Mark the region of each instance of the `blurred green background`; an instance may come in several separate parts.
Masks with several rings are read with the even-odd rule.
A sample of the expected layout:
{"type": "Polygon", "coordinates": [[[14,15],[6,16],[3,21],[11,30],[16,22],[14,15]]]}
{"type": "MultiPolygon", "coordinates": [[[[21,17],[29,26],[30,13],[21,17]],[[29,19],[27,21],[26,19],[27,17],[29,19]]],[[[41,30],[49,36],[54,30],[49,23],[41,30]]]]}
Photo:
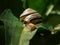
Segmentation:
{"type": "MultiPolygon", "coordinates": [[[[5,28],[7,24],[5,24],[6,22],[4,22],[4,18],[3,17],[5,16],[2,13],[5,13],[3,12],[5,9],[11,9],[11,11],[13,14],[12,15],[14,15],[16,18],[13,18],[13,16],[12,17],[14,20],[17,20],[18,19],[19,20],[19,16],[20,16],[20,14],[27,8],[31,8],[37,11],[37,12],[40,13],[42,16],[43,17],[43,23],[46,23],[53,26],[54,27],[55,25],[60,24],[60,0],[0,0],[0,15],[2,14],[3,16],[0,16],[0,39],[1,41],[0,41],[0,45],[5,45],[5,32],[6,31],[5,28]],[[3,19],[3,21],[1,19],[3,19]],[[16,18],[18,18],[16,19],[16,18]]],[[[9,16],[5,17],[6,18],[6,21],[8,18],[7,18],[9,16]]],[[[16,23],[19,22],[18,20],[16,23]]],[[[14,24],[14,23],[11,23],[14,24]]],[[[7,22],[9,22],[7,21],[7,22]]],[[[9,19],[10,20],[10,19],[9,19]]],[[[12,20],[12,19],[11,19],[12,20]]],[[[19,27],[19,26],[18,26],[19,27]]],[[[8,28],[8,27],[7,27],[8,28]]],[[[15,28],[15,27],[14,27],[15,28]]],[[[58,37],[58,36],[57,37],[58,37]]],[[[9,42],[8,42],[9,43],[9,42]]]]}

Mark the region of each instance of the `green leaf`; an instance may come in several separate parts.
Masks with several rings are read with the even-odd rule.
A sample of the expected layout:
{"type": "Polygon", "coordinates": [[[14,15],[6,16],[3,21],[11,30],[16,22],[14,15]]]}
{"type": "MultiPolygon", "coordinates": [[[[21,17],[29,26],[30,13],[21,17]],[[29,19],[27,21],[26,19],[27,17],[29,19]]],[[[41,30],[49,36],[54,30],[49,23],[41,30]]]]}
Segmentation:
{"type": "Polygon", "coordinates": [[[19,20],[19,19],[16,18],[13,14],[10,9],[8,9],[4,10],[4,11],[0,16],[0,20],[4,23],[5,29],[5,34],[6,40],[5,38],[6,42],[5,40],[6,45],[17,45],[18,44],[18,40],[20,37],[22,30],[23,26],[22,28],[22,24],[19,20]]]}
{"type": "Polygon", "coordinates": [[[45,8],[48,1],[49,0],[36,0],[38,1],[34,0],[29,0],[28,3],[29,7],[34,9],[40,13],[40,15],[45,8]]]}
{"type": "MultiPolygon", "coordinates": [[[[50,9],[48,8],[50,5],[54,5],[55,6],[58,2],[60,0],[27,0],[28,4],[28,7],[34,9],[35,10],[42,15],[43,19],[44,18],[46,17],[45,13],[50,9]]],[[[54,6],[52,9],[53,11],[54,6]]]]}

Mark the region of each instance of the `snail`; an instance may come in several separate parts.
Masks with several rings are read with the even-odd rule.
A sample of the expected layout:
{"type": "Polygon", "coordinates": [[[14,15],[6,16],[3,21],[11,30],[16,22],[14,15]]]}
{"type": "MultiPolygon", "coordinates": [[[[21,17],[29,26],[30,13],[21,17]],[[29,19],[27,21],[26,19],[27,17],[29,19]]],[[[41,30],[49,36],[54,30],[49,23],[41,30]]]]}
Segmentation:
{"type": "Polygon", "coordinates": [[[38,13],[36,13],[38,12],[30,8],[28,8],[20,15],[20,19],[26,26],[31,28],[31,30],[34,30],[36,28],[36,24],[38,24],[42,22],[42,16],[38,13]]]}

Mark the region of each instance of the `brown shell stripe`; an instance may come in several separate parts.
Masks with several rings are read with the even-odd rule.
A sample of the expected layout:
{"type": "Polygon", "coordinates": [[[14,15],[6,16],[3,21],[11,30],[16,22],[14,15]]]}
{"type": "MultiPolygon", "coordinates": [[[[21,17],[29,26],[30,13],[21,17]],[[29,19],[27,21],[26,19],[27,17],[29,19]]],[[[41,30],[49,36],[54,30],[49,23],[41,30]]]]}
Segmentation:
{"type": "Polygon", "coordinates": [[[25,17],[32,14],[37,13],[38,12],[32,12],[34,13],[27,14],[20,17],[20,18],[25,17]]]}
{"type": "Polygon", "coordinates": [[[37,24],[42,22],[42,17],[38,18],[35,18],[30,20],[31,23],[37,24]]]}

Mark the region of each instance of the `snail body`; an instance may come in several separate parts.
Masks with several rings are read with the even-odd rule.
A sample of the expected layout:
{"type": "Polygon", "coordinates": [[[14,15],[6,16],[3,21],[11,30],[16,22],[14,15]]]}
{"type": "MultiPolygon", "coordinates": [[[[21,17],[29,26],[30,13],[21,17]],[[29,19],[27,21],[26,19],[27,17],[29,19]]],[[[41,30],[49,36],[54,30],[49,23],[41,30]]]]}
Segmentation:
{"type": "Polygon", "coordinates": [[[38,12],[30,8],[26,9],[20,16],[20,19],[25,25],[30,27],[32,31],[33,30],[36,28],[35,25],[41,23],[42,22],[42,18],[40,14],[38,13],[36,13],[38,12]]]}

